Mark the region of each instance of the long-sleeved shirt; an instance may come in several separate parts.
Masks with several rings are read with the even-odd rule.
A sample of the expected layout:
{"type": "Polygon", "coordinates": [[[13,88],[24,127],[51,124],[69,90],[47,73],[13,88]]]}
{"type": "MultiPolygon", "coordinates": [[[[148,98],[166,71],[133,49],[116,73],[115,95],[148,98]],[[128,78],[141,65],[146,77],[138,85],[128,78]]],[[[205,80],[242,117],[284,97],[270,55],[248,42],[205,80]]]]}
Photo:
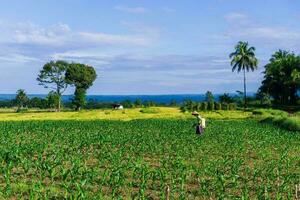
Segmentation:
{"type": "Polygon", "coordinates": [[[198,124],[202,126],[204,129],[206,125],[205,121],[205,118],[201,118],[201,117],[199,114],[197,117],[198,124]]]}

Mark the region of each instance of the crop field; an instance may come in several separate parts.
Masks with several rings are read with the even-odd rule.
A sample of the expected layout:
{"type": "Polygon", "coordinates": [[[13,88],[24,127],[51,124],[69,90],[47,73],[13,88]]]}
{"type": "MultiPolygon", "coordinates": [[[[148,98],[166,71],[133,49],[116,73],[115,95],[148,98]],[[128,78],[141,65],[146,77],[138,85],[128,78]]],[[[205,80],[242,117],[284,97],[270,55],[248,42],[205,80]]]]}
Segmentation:
{"type": "Polygon", "coordinates": [[[200,137],[194,134],[193,120],[167,119],[140,119],[129,121],[113,121],[109,120],[81,121],[28,121],[0,122],[0,197],[6,199],[148,199],[295,199],[295,185],[300,183],[300,133],[286,131],[267,124],[262,124],[252,120],[209,120],[206,132],[200,137]]]}
{"type": "MultiPolygon", "coordinates": [[[[56,112],[45,112],[45,110],[30,110],[27,112],[22,113],[18,113],[13,109],[0,109],[0,121],[20,121],[43,120],[121,120],[126,121],[134,119],[150,119],[157,118],[162,119],[169,118],[184,119],[192,117],[190,113],[182,113],[179,108],[173,107],[151,107],[149,108],[137,108],[121,110],[104,109],[94,110],[84,110],[77,112],[72,111],[56,112]]],[[[209,118],[217,119],[221,119],[236,118],[236,119],[245,118],[251,116],[251,112],[234,111],[215,111],[211,112],[207,111],[202,113],[204,117],[209,118]]]]}

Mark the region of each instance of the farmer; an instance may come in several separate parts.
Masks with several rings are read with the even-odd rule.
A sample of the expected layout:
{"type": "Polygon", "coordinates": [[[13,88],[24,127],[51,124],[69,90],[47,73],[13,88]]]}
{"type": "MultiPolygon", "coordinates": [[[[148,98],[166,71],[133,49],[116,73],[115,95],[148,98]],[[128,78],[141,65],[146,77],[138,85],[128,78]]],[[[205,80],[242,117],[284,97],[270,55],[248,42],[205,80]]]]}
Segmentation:
{"type": "Polygon", "coordinates": [[[196,117],[197,119],[196,130],[196,134],[200,135],[204,132],[205,126],[205,118],[202,118],[198,112],[194,111],[193,113],[192,111],[192,115],[196,117]]]}

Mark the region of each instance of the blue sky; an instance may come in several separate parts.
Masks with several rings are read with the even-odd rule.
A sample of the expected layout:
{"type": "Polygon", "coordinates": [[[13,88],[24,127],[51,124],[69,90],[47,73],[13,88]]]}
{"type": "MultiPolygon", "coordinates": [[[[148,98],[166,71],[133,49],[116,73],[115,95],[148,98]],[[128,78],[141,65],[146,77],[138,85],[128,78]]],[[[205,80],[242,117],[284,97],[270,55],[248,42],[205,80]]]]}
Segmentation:
{"type": "MultiPolygon", "coordinates": [[[[210,90],[216,93],[242,90],[242,74],[232,73],[228,56],[236,43],[240,40],[245,40],[257,48],[257,56],[260,62],[257,72],[247,74],[248,91],[256,91],[262,79],[263,68],[272,53],[280,48],[300,53],[300,2],[296,0],[254,0],[250,1],[234,0],[124,0],[62,0],[58,1],[48,0],[0,0],[0,65],[1,69],[0,88],[0,93],[15,93],[16,89],[23,88],[29,93],[45,93],[49,91],[37,84],[36,77],[43,64],[51,60],[63,59],[70,61],[81,62],[94,66],[98,74],[98,78],[88,92],[90,94],[170,94],[201,93],[210,90]]],[[[70,88],[66,93],[72,93],[74,89],[70,88]]]]}

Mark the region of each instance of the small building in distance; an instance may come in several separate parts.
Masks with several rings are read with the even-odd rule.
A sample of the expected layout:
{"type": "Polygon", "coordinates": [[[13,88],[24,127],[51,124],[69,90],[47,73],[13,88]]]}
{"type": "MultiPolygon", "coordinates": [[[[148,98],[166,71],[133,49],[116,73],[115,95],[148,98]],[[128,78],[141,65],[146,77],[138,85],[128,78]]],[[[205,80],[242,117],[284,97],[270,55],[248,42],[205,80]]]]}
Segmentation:
{"type": "Polygon", "coordinates": [[[113,109],[118,110],[123,110],[124,109],[123,105],[119,104],[112,104],[113,109]]]}

